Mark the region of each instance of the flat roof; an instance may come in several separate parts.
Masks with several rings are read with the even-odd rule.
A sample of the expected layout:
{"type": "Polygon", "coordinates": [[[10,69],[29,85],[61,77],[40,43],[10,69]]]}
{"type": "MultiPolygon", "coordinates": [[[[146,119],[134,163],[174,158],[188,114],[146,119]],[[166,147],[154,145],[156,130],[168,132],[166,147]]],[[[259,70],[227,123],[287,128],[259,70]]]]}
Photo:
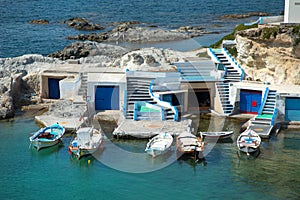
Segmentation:
{"type": "Polygon", "coordinates": [[[88,73],[88,82],[109,82],[114,83],[118,82],[125,83],[126,81],[126,74],[114,73],[88,73]]]}
{"type": "Polygon", "coordinates": [[[210,67],[208,68],[215,68],[215,64],[212,60],[208,59],[204,59],[202,60],[193,61],[185,62],[176,62],[172,64],[174,65],[178,68],[183,67],[188,67],[192,66],[198,69],[210,67]]]}
{"type": "Polygon", "coordinates": [[[300,95],[300,85],[284,84],[281,85],[267,84],[263,82],[247,81],[241,81],[243,82],[238,82],[232,83],[235,85],[239,87],[247,87],[247,88],[251,87],[254,89],[258,88],[262,89],[268,87],[272,90],[276,90],[278,94],[295,94],[300,95]]]}
{"type": "Polygon", "coordinates": [[[211,72],[215,70],[217,68],[216,67],[215,63],[211,60],[207,59],[202,59],[204,60],[200,60],[189,62],[178,62],[173,64],[176,66],[180,73],[182,78],[184,81],[193,82],[198,82],[213,81],[217,81],[217,77],[211,75],[211,72]]]}

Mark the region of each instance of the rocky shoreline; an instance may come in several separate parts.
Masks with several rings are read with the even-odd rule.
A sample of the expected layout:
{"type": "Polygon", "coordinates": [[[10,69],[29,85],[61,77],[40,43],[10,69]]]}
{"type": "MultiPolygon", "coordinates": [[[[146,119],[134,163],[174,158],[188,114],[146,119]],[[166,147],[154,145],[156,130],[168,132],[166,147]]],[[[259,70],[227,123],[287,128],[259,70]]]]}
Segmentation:
{"type": "MultiPolygon", "coordinates": [[[[99,42],[83,41],[75,42],[62,50],[46,56],[35,54],[30,54],[12,58],[0,58],[0,119],[4,119],[13,117],[16,110],[19,110],[23,106],[40,103],[39,95],[39,73],[46,69],[53,69],[58,65],[68,64],[69,60],[76,59],[79,63],[96,67],[112,67],[125,69],[129,68],[133,70],[150,70],[154,71],[162,69],[167,70],[174,70],[170,64],[177,61],[183,61],[186,52],[180,52],[169,49],[146,48],[137,50],[126,47],[119,46],[117,42],[144,42],[146,43],[187,39],[197,35],[204,34],[205,30],[200,27],[193,27],[191,26],[181,27],[176,30],[165,30],[154,27],[141,26],[141,22],[123,22],[117,24],[115,28],[107,32],[95,34],[85,34],[77,36],[79,40],[90,40],[87,38],[102,36],[107,39],[104,40],[116,43],[115,45],[104,43],[101,38],[99,42]]],[[[245,70],[248,77],[253,80],[257,80],[277,84],[300,84],[300,63],[299,59],[300,55],[300,48],[299,41],[300,35],[298,27],[285,27],[273,28],[260,27],[237,32],[236,35],[236,50],[237,52],[236,59],[245,70]]],[[[74,19],[65,23],[75,24],[75,22],[91,25],[89,22],[79,19],[74,19]]],[[[35,23],[48,23],[40,20],[35,23]]]]}
{"type": "MultiPolygon", "coordinates": [[[[125,72],[125,69],[138,70],[147,70],[158,71],[162,69],[165,70],[174,70],[171,63],[177,61],[182,61],[183,55],[186,52],[180,52],[169,49],[146,48],[137,50],[134,50],[114,45],[92,42],[76,42],[71,45],[58,54],[58,58],[54,58],[35,54],[30,54],[12,58],[0,58],[0,78],[1,82],[0,87],[0,119],[4,119],[14,117],[15,112],[24,106],[33,105],[41,103],[40,97],[40,79],[39,75],[43,70],[50,69],[54,70],[56,66],[61,66],[68,65],[70,60],[74,61],[75,58],[83,67],[103,68],[107,67],[120,68],[125,72]]],[[[192,52],[195,56],[198,51],[192,52]]]]}

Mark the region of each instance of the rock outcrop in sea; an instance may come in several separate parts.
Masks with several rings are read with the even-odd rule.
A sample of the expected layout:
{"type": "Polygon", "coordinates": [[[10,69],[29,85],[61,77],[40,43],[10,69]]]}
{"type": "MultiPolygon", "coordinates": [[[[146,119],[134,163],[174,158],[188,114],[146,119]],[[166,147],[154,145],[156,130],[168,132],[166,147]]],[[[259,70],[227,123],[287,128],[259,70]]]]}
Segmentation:
{"type": "Polygon", "coordinates": [[[239,19],[248,18],[254,16],[270,16],[270,14],[263,12],[247,12],[249,13],[235,14],[227,14],[220,17],[222,19],[239,19]]]}
{"type": "Polygon", "coordinates": [[[77,18],[71,18],[67,20],[66,20],[63,22],[69,26],[67,27],[75,28],[73,29],[80,30],[88,31],[95,30],[102,30],[106,28],[102,26],[101,25],[92,23],[86,19],[84,18],[79,18],[75,17],[77,18]]]}
{"type": "Polygon", "coordinates": [[[120,42],[143,43],[148,43],[161,42],[181,40],[199,36],[212,33],[213,32],[208,32],[202,27],[198,27],[188,26],[180,27],[175,30],[169,30],[163,29],[156,27],[143,25],[140,25],[141,23],[133,21],[135,22],[125,22],[119,23],[116,27],[109,31],[105,32],[97,33],[83,34],[72,36],[66,37],[71,40],[75,40],[86,41],[86,40],[100,42],[112,42],[116,43],[120,42]]]}
{"type": "Polygon", "coordinates": [[[254,28],[238,32],[236,35],[237,60],[245,70],[248,77],[254,80],[258,80],[275,84],[293,84],[300,85],[300,26],[272,26],[268,27],[264,27],[254,28]]]}

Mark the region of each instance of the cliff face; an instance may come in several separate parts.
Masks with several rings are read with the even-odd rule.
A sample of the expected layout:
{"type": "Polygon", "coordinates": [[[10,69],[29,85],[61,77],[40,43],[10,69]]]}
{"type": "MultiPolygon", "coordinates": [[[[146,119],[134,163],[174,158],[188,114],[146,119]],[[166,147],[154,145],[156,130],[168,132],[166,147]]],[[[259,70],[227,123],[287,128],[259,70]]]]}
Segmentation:
{"type": "Polygon", "coordinates": [[[51,67],[54,62],[54,59],[45,57],[41,55],[31,54],[33,55],[24,55],[19,57],[11,58],[0,58],[0,120],[3,119],[13,117],[16,109],[18,109],[23,105],[27,105],[32,103],[31,98],[33,94],[37,96],[39,95],[39,72],[44,69],[51,67]]]}
{"type": "Polygon", "coordinates": [[[300,85],[300,56],[299,31],[297,27],[260,27],[258,28],[250,29],[238,32],[236,35],[237,47],[237,61],[245,70],[247,76],[253,80],[258,80],[275,84],[293,84],[300,85]]]}

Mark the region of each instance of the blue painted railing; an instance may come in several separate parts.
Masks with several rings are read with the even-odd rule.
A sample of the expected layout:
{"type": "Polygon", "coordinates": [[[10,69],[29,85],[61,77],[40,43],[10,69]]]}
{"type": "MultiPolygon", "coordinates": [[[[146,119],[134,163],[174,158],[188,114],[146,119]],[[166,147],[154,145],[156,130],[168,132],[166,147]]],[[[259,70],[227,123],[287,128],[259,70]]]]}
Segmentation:
{"type": "Polygon", "coordinates": [[[243,68],[239,65],[231,55],[226,48],[222,48],[222,49],[226,54],[228,57],[230,62],[236,67],[237,67],[240,72],[240,80],[241,82],[244,78],[245,73],[243,68]],[[231,62],[230,60],[231,58],[231,62]]]}
{"type": "Polygon", "coordinates": [[[208,48],[207,51],[207,53],[215,63],[221,63],[217,56],[215,54],[213,50],[211,49],[213,48],[208,48]]]}
{"type": "Polygon", "coordinates": [[[225,76],[228,75],[228,71],[227,67],[224,66],[225,72],[224,76],[225,74],[225,76]]]}
{"type": "Polygon", "coordinates": [[[137,119],[137,113],[139,108],[138,107],[139,102],[134,102],[134,109],[133,120],[136,121],[137,119]]]}
{"type": "Polygon", "coordinates": [[[275,123],[276,117],[278,112],[278,108],[275,108],[275,110],[272,117],[271,123],[272,127],[275,123]]]}
{"type": "Polygon", "coordinates": [[[262,101],[261,105],[258,111],[258,115],[261,115],[264,107],[265,103],[266,102],[269,91],[269,87],[266,87],[262,101]]]}
{"type": "Polygon", "coordinates": [[[174,121],[178,121],[178,109],[174,106],[171,105],[171,103],[164,101],[162,101],[159,97],[159,96],[154,95],[153,92],[153,83],[155,79],[153,79],[150,83],[149,93],[150,95],[157,103],[159,105],[166,108],[170,108],[173,111],[174,115],[174,121]]]}
{"type": "Polygon", "coordinates": [[[123,107],[123,113],[124,117],[126,117],[127,107],[127,90],[124,90],[124,98],[123,102],[124,100],[123,107]]]}
{"type": "Polygon", "coordinates": [[[165,119],[165,115],[164,110],[165,109],[161,108],[161,118],[163,122],[165,119]]]}

